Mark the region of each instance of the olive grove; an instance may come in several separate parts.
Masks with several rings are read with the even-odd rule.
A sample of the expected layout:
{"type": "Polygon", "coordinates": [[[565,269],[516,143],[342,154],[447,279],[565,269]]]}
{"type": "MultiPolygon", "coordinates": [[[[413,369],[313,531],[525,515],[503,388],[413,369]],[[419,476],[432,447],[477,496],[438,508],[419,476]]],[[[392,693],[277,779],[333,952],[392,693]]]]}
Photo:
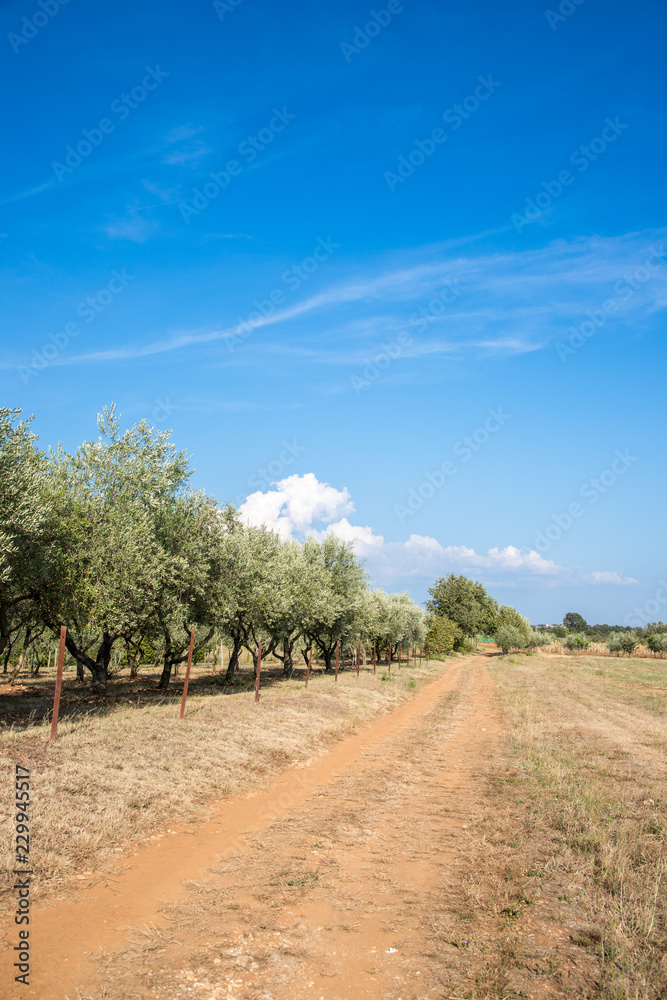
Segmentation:
{"type": "Polygon", "coordinates": [[[242,524],[231,504],[221,507],[215,499],[190,487],[191,470],[186,454],[175,449],[168,431],[157,431],[143,421],[123,431],[113,405],[98,416],[98,438],[84,442],[72,455],[63,449],[40,451],[29,421],[22,421],[18,410],[0,409],[0,653],[33,648],[40,664],[45,636],[55,638],[65,624],[67,651],[76,663],[80,679],[89,675],[94,690],[104,694],[111,671],[122,657],[134,672],[148,650],[161,668],[160,687],[167,688],[174,669],[187,658],[190,630],[195,629],[197,652],[224,641],[230,650],[226,676],[233,677],[244,648],[255,658],[258,645],[281,661],[287,677],[311,649],[331,671],[337,646],[349,654],[358,644],[394,657],[399,646],[424,645],[430,617],[407,596],[369,589],[367,574],[351,545],[332,535],[283,540],[270,529],[242,524]]]}

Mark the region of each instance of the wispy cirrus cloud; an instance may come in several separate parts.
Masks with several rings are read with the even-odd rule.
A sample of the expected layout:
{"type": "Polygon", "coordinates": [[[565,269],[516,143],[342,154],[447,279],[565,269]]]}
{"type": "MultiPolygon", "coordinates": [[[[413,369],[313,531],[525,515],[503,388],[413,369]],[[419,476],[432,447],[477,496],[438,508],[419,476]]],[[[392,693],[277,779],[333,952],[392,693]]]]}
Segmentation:
{"type": "MultiPolygon", "coordinates": [[[[505,356],[542,350],[567,334],[567,329],[614,296],[618,307],[613,323],[632,321],[635,332],[656,313],[667,309],[667,267],[659,268],[629,296],[620,291],[625,275],[639,269],[651,247],[666,245],[667,230],[630,233],[614,237],[588,237],[556,241],[539,249],[493,252],[476,248],[474,238],[412,250],[362,264],[343,260],[340,252],[309,281],[310,295],[286,287],[278,274],[248,296],[247,317],[252,316],[252,335],[244,346],[250,353],[256,344],[263,352],[308,349],[310,359],[343,366],[358,364],[385,338],[406,330],[411,336],[402,356],[416,361],[441,356],[456,359],[505,356]],[[283,303],[259,314],[255,303],[277,289],[283,293],[283,303]],[[456,300],[444,303],[442,290],[456,285],[456,300]]],[[[239,319],[231,320],[215,328],[174,331],[145,343],[118,344],[102,351],[92,351],[58,359],[59,364],[93,364],[131,360],[214,344],[238,336],[239,319]]],[[[119,219],[109,233],[117,238],[140,239],[146,228],[119,219]]]]}

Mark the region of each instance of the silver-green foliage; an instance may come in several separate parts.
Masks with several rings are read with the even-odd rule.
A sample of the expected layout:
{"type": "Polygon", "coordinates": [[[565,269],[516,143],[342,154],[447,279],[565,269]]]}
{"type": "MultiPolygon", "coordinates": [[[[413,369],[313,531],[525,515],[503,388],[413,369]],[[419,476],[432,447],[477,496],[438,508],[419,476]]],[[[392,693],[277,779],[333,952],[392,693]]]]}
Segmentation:
{"type": "Polygon", "coordinates": [[[632,631],[622,632],[613,632],[608,635],[606,642],[609,651],[616,654],[625,653],[629,655],[633,653],[639,644],[638,636],[632,631]]]}
{"type": "Polygon", "coordinates": [[[527,647],[528,643],[526,632],[522,629],[510,624],[503,624],[497,629],[494,637],[496,643],[500,646],[503,653],[506,654],[513,649],[523,649],[527,647]]]}
{"type": "Polygon", "coordinates": [[[574,634],[567,636],[564,642],[565,647],[572,652],[583,651],[590,647],[590,642],[586,635],[580,634],[574,634]]]}

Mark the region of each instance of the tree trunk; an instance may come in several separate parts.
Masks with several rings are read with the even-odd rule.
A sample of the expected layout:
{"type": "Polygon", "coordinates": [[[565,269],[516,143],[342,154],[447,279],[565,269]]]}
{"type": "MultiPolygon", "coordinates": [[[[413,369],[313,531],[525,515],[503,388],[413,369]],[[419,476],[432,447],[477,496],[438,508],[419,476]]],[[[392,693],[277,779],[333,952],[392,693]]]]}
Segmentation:
{"type": "Polygon", "coordinates": [[[166,652],[164,658],[163,668],[158,686],[159,690],[166,690],[169,685],[173,664],[166,652]]]}
{"type": "Polygon", "coordinates": [[[233,644],[231,648],[231,653],[229,657],[228,664],[226,671],[226,677],[228,680],[232,680],[239,666],[239,657],[243,644],[243,640],[239,637],[232,637],[233,644]]]}
{"type": "MultiPolygon", "coordinates": [[[[175,646],[168,630],[163,628],[165,639],[164,665],[158,688],[164,690],[168,688],[172,670],[187,660],[189,649],[189,642],[180,646],[175,646]]],[[[193,661],[196,654],[199,650],[209,642],[214,630],[211,628],[205,638],[195,645],[193,651],[193,661]]],[[[185,632],[189,637],[189,632],[186,627],[185,632]]]]}
{"type": "Polygon", "coordinates": [[[291,643],[287,641],[283,641],[283,654],[281,655],[276,648],[274,651],[274,655],[283,662],[283,676],[288,679],[292,676],[294,668],[293,657],[293,648],[295,643],[295,639],[291,643]]]}
{"type": "Polygon", "coordinates": [[[7,651],[7,656],[5,659],[3,673],[7,673],[7,659],[11,646],[10,635],[8,623],[8,602],[3,595],[0,599],[0,653],[7,651]]]}
{"type": "MultiPolygon", "coordinates": [[[[83,682],[84,676],[84,666],[90,671],[91,675],[93,692],[97,694],[106,694],[112,648],[116,637],[103,631],[100,644],[94,659],[78,646],[68,630],[65,641],[67,651],[74,659],[77,665],[77,680],[83,682]]],[[[54,634],[59,634],[59,627],[49,622],[49,627],[54,634]]]]}
{"type": "Polygon", "coordinates": [[[158,686],[160,690],[167,690],[169,683],[173,664],[172,659],[172,647],[171,636],[165,630],[165,648],[163,660],[163,668],[160,680],[158,686]]]}
{"type": "Polygon", "coordinates": [[[108,672],[108,662],[95,662],[91,670],[92,682],[92,690],[94,694],[106,695],[108,672]]]}
{"type": "Polygon", "coordinates": [[[28,652],[31,636],[32,629],[29,625],[26,629],[23,648],[19,656],[17,666],[12,674],[10,681],[10,686],[13,686],[16,678],[20,672],[28,656],[28,652]]]}
{"type": "Polygon", "coordinates": [[[128,639],[125,640],[127,661],[130,668],[130,680],[136,679],[138,675],[138,669],[141,652],[139,646],[134,652],[128,639]]]}
{"type": "MultiPolygon", "coordinates": [[[[258,650],[256,644],[255,646],[246,644],[246,647],[251,654],[253,665],[253,671],[256,672],[258,655],[258,650]]],[[[275,647],[273,640],[271,640],[267,646],[262,648],[262,659],[264,660],[274,653],[275,647]]]]}

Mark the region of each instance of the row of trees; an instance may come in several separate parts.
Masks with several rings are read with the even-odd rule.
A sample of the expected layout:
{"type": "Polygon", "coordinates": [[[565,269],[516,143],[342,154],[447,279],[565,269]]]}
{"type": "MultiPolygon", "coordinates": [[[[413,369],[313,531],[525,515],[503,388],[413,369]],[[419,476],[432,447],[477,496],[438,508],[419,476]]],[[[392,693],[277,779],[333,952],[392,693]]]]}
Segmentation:
{"type": "Polygon", "coordinates": [[[347,646],[376,643],[377,652],[396,655],[399,645],[423,645],[430,624],[427,614],[406,595],[369,589],[366,572],[349,545],[330,535],[321,540],[285,541],[271,530],[241,525],[231,504],[221,509],[213,498],[188,486],[191,473],[186,454],[175,450],[167,432],[155,431],[144,421],[123,433],[113,406],[98,417],[99,439],[85,442],[72,455],[63,450],[40,452],[29,422],[20,420],[20,411],[0,409],[0,655],[33,648],[39,658],[40,642],[67,626],[67,649],[76,662],[80,678],[88,670],[96,690],[105,691],[111,662],[121,648],[132,667],[145,658],[147,650],[158,650],[162,667],[160,686],[167,687],[173,668],[187,658],[190,628],[196,628],[196,653],[223,639],[230,647],[227,675],[235,674],[244,647],[255,657],[258,642],[283,662],[285,674],[291,674],[296,658],[312,648],[330,670],[338,641],[347,646]]]}
{"type": "MultiPolygon", "coordinates": [[[[613,631],[608,634],[604,641],[610,653],[618,655],[624,654],[632,655],[642,643],[656,656],[667,653],[667,633],[651,633],[646,636],[641,636],[631,630],[613,631]]],[[[573,633],[564,638],[564,644],[567,649],[573,652],[586,650],[590,648],[591,642],[589,636],[583,633],[573,633]]]]}
{"type": "MultiPolygon", "coordinates": [[[[494,637],[497,644],[501,646],[503,653],[507,653],[511,650],[533,650],[551,643],[552,637],[549,633],[530,628],[526,619],[523,619],[524,625],[520,627],[516,622],[501,625],[497,630],[494,637]]],[[[632,630],[609,632],[604,641],[610,653],[617,655],[625,654],[632,655],[643,642],[655,656],[667,653],[667,633],[652,633],[645,637],[638,635],[632,630]]],[[[571,652],[584,652],[591,647],[591,638],[586,633],[568,632],[562,639],[564,647],[571,652]]]]}
{"type": "Polygon", "coordinates": [[[644,628],[624,625],[617,625],[601,624],[589,625],[580,613],[570,612],[564,616],[562,625],[557,625],[548,629],[550,635],[560,639],[565,639],[574,633],[584,635],[593,640],[605,639],[613,634],[622,633],[630,633],[635,635],[639,640],[644,641],[651,635],[667,633],[667,626],[662,621],[649,623],[644,628]]]}

